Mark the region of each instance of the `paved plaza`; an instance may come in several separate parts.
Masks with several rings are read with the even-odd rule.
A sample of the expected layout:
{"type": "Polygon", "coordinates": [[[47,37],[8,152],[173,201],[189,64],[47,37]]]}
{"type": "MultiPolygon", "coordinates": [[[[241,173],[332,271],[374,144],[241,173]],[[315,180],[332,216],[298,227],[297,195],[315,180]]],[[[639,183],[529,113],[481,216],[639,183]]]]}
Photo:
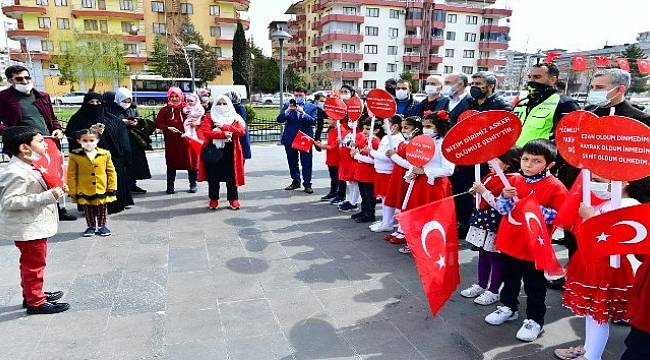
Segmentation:
{"type": "MultiPolygon", "coordinates": [[[[46,281],[46,290],[63,290],[72,309],[62,314],[27,317],[21,307],[17,249],[9,242],[0,242],[0,359],[14,360],[27,359],[179,359],[183,360],[216,359],[246,360],[261,359],[405,359],[552,359],[553,348],[578,344],[584,333],[584,319],[573,317],[560,304],[561,292],[549,291],[546,331],[535,343],[521,343],[513,337],[522,322],[518,321],[497,328],[485,324],[482,317],[495,307],[481,307],[455,294],[436,319],[430,315],[413,261],[364,225],[355,223],[331,206],[317,202],[328,182],[323,153],[315,153],[314,195],[282,190],[289,182],[283,148],[273,144],[253,146],[253,159],[246,163],[247,185],[240,189],[241,211],[226,209],[225,192],[218,211],[207,210],[207,184],[200,184],[200,193],[165,195],[164,157],[160,151],[149,154],[154,179],[140,183],[150,193],[136,197],[136,206],[108,219],[113,236],[106,238],[81,238],[85,225],[84,219],[60,224],[59,234],[50,240],[46,281]]],[[[475,281],[476,254],[462,245],[462,287],[475,281]]],[[[627,329],[614,324],[605,359],[619,359],[627,329]]],[[[177,183],[177,190],[187,189],[185,174],[177,183]]]]}

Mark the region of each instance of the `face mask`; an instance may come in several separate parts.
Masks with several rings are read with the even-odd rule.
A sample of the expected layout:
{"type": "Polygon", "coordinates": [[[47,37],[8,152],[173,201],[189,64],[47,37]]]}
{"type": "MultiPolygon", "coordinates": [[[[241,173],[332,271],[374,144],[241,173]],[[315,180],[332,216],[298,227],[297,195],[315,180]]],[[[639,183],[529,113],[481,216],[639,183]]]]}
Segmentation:
{"type": "Polygon", "coordinates": [[[300,96],[296,96],[298,97],[295,97],[295,100],[297,104],[304,104],[304,98],[300,96]]]}
{"type": "Polygon", "coordinates": [[[602,107],[608,105],[610,101],[608,98],[609,92],[610,92],[615,89],[615,88],[608,91],[606,90],[593,90],[588,93],[587,100],[586,100],[589,105],[593,105],[595,106],[602,107]]]}
{"type": "Polygon", "coordinates": [[[357,122],[355,122],[349,121],[348,124],[348,126],[352,129],[356,128],[357,126],[357,122]]]}
{"type": "Polygon", "coordinates": [[[453,86],[449,85],[444,85],[442,89],[442,95],[447,97],[451,97],[453,94],[454,93],[453,86]]]}
{"type": "Polygon", "coordinates": [[[485,94],[480,87],[476,86],[472,86],[470,89],[470,95],[475,99],[481,99],[485,97],[485,94]]]}
{"type": "Polygon", "coordinates": [[[125,110],[131,107],[131,103],[128,103],[120,102],[119,105],[121,107],[125,110]]]}
{"type": "Polygon", "coordinates": [[[26,160],[34,162],[39,160],[43,157],[41,155],[33,151],[32,151],[30,155],[26,155],[25,158],[26,160]]]}
{"type": "Polygon", "coordinates": [[[591,181],[590,184],[590,188],[591,192],[599,198],[604,199],[610,199],[611,197],[611,193],[609,190],[609,184],[600,182],[591,181]]]}
{"type": "Polygon", "coordinates": [[[408,98],[408,92],[407,90],[399,89],[397,90],[396,91],[396,98],[399,100],[404,100],[408,98]]]}
{"type": "Polygon", "coordinates": [[[437,95],[438,93],[438,86],[432,85],[426,85],[425,88],[425,93],[430,96],[437,95]]]}
{"type": "Polygon", "coordinates": [[[228,106],[226,105],[217,105],[216,107],[216,111],[220,114],[224,114],[228,112],[228,106]]]}
{"type": "Polygon", "coordinates": [[[340,96],[341,99],[345,101],[349,100],[351,98],[351,94],[347,93],[342,93],[340,96]]]}
{"type": "Polygon", "coordinates": [[[544,84],[532,81],[527,82],[527,89],[530,95],[534,96],[538,94],[542,94],[548,92],[551,88],[551,86],[544,84]]]}
{"type": "Polygon", "coordinates": [[[322,102],[318,102],[317,105],[319,108],[323,109],[324,107],[324,103],[322,102]]]}
{"type": "Polygon", "coordinates": [[[85,151],[90,151],[88,152],[95,150],[97,146],[97,142],[96,142],[92,141],[94,142],[82,143],[81,146],[85,151]]]}
{"type": "Polygon", "coordinates": [[[411,139],[413,136],[413,131],[409,132],[402,132],[403,137],[407,140],[411,139]]]}
{"type": "Polygon", "coordinates": [[[25,94],[29,94],[32,90],[33,89],[33,85],[31,82],[27,84],[14,84],[14,88],[18,91],[25,94]]]}
{"type": "Polygon", "coordinates": [[[423,134],[425,135],[433,138],[434,137],[437,135],[435,129],[431,128],[424,128],[423,130],[423,134]]]}

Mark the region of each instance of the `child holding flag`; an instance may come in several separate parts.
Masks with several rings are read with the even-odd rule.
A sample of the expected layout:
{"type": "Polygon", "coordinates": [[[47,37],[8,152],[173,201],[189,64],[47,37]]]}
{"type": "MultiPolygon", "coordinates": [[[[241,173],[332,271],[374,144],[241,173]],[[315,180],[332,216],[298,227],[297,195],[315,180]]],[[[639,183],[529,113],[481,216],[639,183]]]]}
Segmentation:
{"type": "Polygon", "coordinates": [[[345,182],[341,182],[338,177],[339,169],[339,142],[336,125],[336,121],[333,119],[328,119],[329,128],[327,134],[327,142],[324,143],[319,140],[315,143],[316,147],[322,150],[326,150],[326,165],[327,165],[330,178],[330,188],[329,193],[319,199],[322,201],[327,201],[331,203],[342,202],[345,197],[345,182]]]}
{"type": "Polygon", "coordinates": [[[355,179],[358,184],[362,201],[361,204],[361,212],[351,216],[358,223],[375,222],[375,214],[376,198],[374,194],[374,160],[370,155],[370,151],[378,146],[381,136],[384,134],[380,127],[380,133],[373,137],[371,145],[369,136],[371,131],[371,119],[366,117],[359,120],[359,124],[362,129],[360,133],[357,133],[357,137],[356,141],[357,147],[351,150],[351,155],[357,162],[355,170],[355,179]]]}
{"type": "MultiPolygon", "coordinates": [[[[339,181],[346,181],[346,192],[345,201],[339,204],[339,210],[345,212],[352,212],[358,209],[358,203],[360,199],[359,187],[354,177],[354,173],[356,166],[356,161],[352,158],[350,150],[355,147],[354,129],[358,127],[358,121],[351,121],[347,117],[341,121],[340,130],[341,143],[339,161],[339,181]]],[[[347,104],[352,98],[357,97],[356,91],[350,85],[343,85],[340,89],[339,94],[340,98],[347,104]]]]}

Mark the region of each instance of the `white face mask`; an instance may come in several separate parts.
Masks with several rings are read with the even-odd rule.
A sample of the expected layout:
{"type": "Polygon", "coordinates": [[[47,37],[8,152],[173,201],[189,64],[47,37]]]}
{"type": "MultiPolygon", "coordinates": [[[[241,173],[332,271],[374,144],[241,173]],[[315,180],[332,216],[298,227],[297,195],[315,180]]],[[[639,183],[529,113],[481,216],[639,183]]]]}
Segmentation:
{"type": "Polygon", "coordinates": [[[226,114],[228,111],[228,105],[217,105],[216,107],[216,111],[220,114],[226,114]]]}
{"type": "Polygon", "coordinates": [[[426,85],[425,88],[425,93],[430,96],[433,96],[438,94],[438,86],[434,85],[426,85]]]}
{"type": "Polygon", "coordinates": [[[352,129],[356,128],[357,126],[357,122],[355,121],[349,121],[348,124],[348,126],[352,129]]]}
{"type": "Polygon", "coordinates": [[[442,89],[442,95],[448,97],[452,96],[454,92],[453,86],[451,85],[444,85],[442,89]]]}
{"type": "Polygon", "coordinates": [[[26,155],[25,158],[26,160],[34,162],[39,160],[43,157],[40,154],[33,151],[32,151],[30,155],[26,155]]]}
{"type": "Polygon", "coordinates": [[[92,142],[82,143],[81,146],[84,150],[90,152],[95,150],[97,146],[97,142],[95,141],[92,142]]]}
{"type": "Polygon", "coordinates": [[[33,83],[29,82],[28,84],[15,84],[13,85],[15,89],[16,90],[20,92],[25,94],[29,94],[32,91],[33,87],[33,83]]]}
{"type": "Polygon", "coordinates": [[[119,105],[121,107],[125,110],[131,107],[131,103],[120,102],[119,105]]]}
{"type": "Polygon", "coordinates": [[[341,99],[345,101],[349,100],[351,98],[351,94],[347,93],[342,93],[340,96],[341,99]]]}
{"type": "Polygon", "coordinates": [[[615,89],[608,90],[593,90],[589,92],[586,100],[588,104],[600,107],[604,107],[610,103],[608,96],[611,91],[615,89]]]}
{"type": "Polygon", "coordinates": [[[435,129],[431,128],[424,128],[423,131],[423,135],[425,135],[433,138],[437,136],[435,129]]]}
{"type": "Polygon", "coordinates": [[[412,138],[413,136],[413,131],[409,132],[402,132],[402,134],[404,138],[404,139],[408,140],[412,138]]]}
{"type": "Polygon", "coordinates": [[[396,91],[396,98],[399,100],[404,100],[408,98],[408,92],[407,90],[399,89],[397,90],[396,91]]]}
{"type": "Polygon", "coordinates": [[[610,199],[611,197],[611,192],[609,189],[609,184],[607,183],[591,181],[590,184],[590,188],[591,192],[599,198],[604,199],[610,199]]]}

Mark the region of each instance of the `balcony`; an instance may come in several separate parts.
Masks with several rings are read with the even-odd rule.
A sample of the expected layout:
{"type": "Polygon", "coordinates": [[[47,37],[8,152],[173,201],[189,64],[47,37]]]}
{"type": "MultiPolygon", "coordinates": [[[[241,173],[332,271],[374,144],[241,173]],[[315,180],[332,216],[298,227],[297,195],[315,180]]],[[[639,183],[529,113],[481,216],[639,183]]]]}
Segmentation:
{"type": "Polygon", "coordinates": [[[306,49],[307,48],[303,45],[299,45],[289,49],[288,54],[290,56],[295,56],[299,54],[305,53],[306,49]]]}
{"type": "Polygon", "coordinates": [[[306,31],[304,30],[301,30],[294,32],[292,36],[293,38],[304,39],[306,36],[306,31]]]}
{"type": "Polygon", "coordinates": [[[312,38],[311,45],[314,47],[318,47],[322,46],[323,42],[322,39],[318,38],[314,37],[316,38],[312,38]]]}
{"type": "Polygon", "coordinates": [[[30,37],[48,37],[50,30],[49,28],[43,28],[39,29],[35,29],[31,30],[21,29],[7,30],[6,33],[8,38],[16,40],[17,39],[24,39],[30,37]]]}
{"type": "MultiPolygon", "coordinates": [[[[403,0],[375,0],[371,1],[365,0],[320,0],[314,7],[313,12],[324,9],[328,5],[338,4],[345,5],[349,4],[360,5],[371,5],[402,8],[406,6],[407,1],[403,0]]],[[[423,8],[423,2],[431,0],[408,0],[408,7],[423,8]]]]}
{"type": "Polygon", "coordinates": [[[433,28],[440,29],[444,29],[446,23],[443,21],[433,21],[432,26],[433,28]]]}
{"type": "Polygon", "coordinates": [[[323,60],[321,56],[320,55],[318,56],[313,56],[311,57],[311,61],[314,63],[321,63],[323,60]]]}
{"type": "Polygon", "coordinates": [[[320,24],[324,24],[335,21],[338,22],[342,22],[362,24],[365,21],[363,16],[343,14],[327,14],[329,15],[322,16],[320,20],[320,24]]]}
{"type": "Polygon", "coordinates": [[[486,59],[479,59],[477,63],[477,65],[482,67],[501,66],[506,66],[508,60],[504,59],[498,59],[488,58],[486,59]]]}
{"type": "Polygon", "coordinates": [[[422,37],[419,35],[406,35],[404,39],[404,43],[405,45],[414,46],[418,46],[422,44],[422,37]]]}
{"type": "Polygon", "coordinates": [[[305,69],[306,67],[306,60],[298,60],[288,65],[294,69],[305,69]]]}
{"type": "Polygon", "coordinates": [[[316,20],[312,23],[311,28],[311,30],[313,30],[317,31],[322,29],[322,23],[320,21],[316,20]]]}
{"type": "Polygon", "coordinates": [[[361,71],[353,70],[345,70],[343,71],[330,71],[326,72],[326,76],[333,78],[354,79],[358,79],[362,77],[362,73],[361,71]]]}
{"type": "Polygon", "coordinates": [[[31,60],[50,60],[50,53],[28,51],[30,52],[14,51],[10,51],[10,59],[14,61],[22,62],[26,63],[31,60]]]}
{"type": "Polygon", "coordinates": [[[358,61],[363,60],[363,54],[359,53],[347,53],[333,52],[329,52],[327,53],[323,53],[320,55],[321,59],[326,60],[339,60],[358,61]]]}
{"type": "Polygon", "coordinates": [[[232,39],[220,38],[216,38],[215,41],[215,45],[219,46],[228,45],[232,46],[233,42],[233,40],[232,39]]]}
{"type": "Polygon", "coordinates": [[[302,14],[296,16],[296,20],[299,22],[305,22],[306,20],[306,15],[302,14]]]}
{"type": "Polygon", "coordinates": [[[483,40],[479,41],[479,49],[482,50],[488,51],[489,50],[504,50],[508,49],[508,44],[507,42],[497,41],[492,41],[483,40]]]}
{"type": "Polygon", "coordinates": [[[510,32],[510,27],[508,26],[487,25],[486,25],[482,25],[480,28],[480,32],[500,33],[507,34],[510,32]]]}
{"type": "Polygon", "coordinates": [[[241,22],[244,29],[248,30],[250,26],[250,22],[248,19],[243,17],[238,14],[234,17],[230,16],[231,17],[223,16],[214,16],[215,20],[214,21],[216,25],[221,25],[225,23],[232,24],[236,24],[240,22],[241,22]]]}
{"type": "Polygon", "coordinates": [[[403,56],[403,62],[406,63],[420,63],[421,59],[421,56],[418,54],[409,54],[403,56]]]}
{"type": "Polygon", "coordinates": [[[429,62],[432,64],[439,64],[443,62],[443,58],[441,56],[437,55],[429,55],[429,62]]]}
{"type": "Polygon", "coordinates": [[[46,8],[41,6],[33,5],[33,1],[31,5],[21,5],[15,3],[11,5],[7,5],[2,7],[2,11],[7,17],[15,19],[20,19],[23,13],[28,13],[39,14],[41,15],[46,14],[47,10],[46,8]]]}
{"type": "Polygon", "coordinates": [[[232,58],[226,57],[219,57],[217,61],[218,65],[224,66],[228,66],[232,65],[232,58]]]}
{"type": "Polygon", "coordinates": [[[79,33],[79,37],[83,39],[117,39],[126,42],[145,42],[146,40],[145,35],[133,34],[127,34],[121,33],[115,34],[111,33],[89,32],[85,32],[83,33],[79,33]]]}
{"type": "Polygon", "coordinates": [[[423,20],[421,19],[406,19],[406,27],[422,27],[423,25],[423,20]]]}
{"type": "Polygon", "coordinates": [[[486,15],[496,15],[500,17],[508,17],[512,15],[512,10],[508,9],[489,8],[485,8],[483,12],[486,15]]]}
{"type": "Polygon", "coordinates": [[[219,0],[220,2],[224,2],[233,4],[236,10],[241,11],[248,11],[249,9],[250,4],[250,0],[219,0]]]}
{"type": "Polygon", "coordinates": [[[321,35],[321,39],[322,43],[330,42],[335,41],[344,41],[348,42],[361,43],[365,37],[361,34],[355,33],[345,33],[331,32],[329,33],[325,33],[321,35]]]}
{"type": "Polygon", "coordinates": [[[92,8],[84,7],[80,4],[71,4],[72,9],[71,13],[74,18],[83,17],[108,17],[124,19],[144,20],[143,5],[141,1],[135,1],[133,9],[124,9],[117,3],[109,3],[103,8],[92,8]]]}

